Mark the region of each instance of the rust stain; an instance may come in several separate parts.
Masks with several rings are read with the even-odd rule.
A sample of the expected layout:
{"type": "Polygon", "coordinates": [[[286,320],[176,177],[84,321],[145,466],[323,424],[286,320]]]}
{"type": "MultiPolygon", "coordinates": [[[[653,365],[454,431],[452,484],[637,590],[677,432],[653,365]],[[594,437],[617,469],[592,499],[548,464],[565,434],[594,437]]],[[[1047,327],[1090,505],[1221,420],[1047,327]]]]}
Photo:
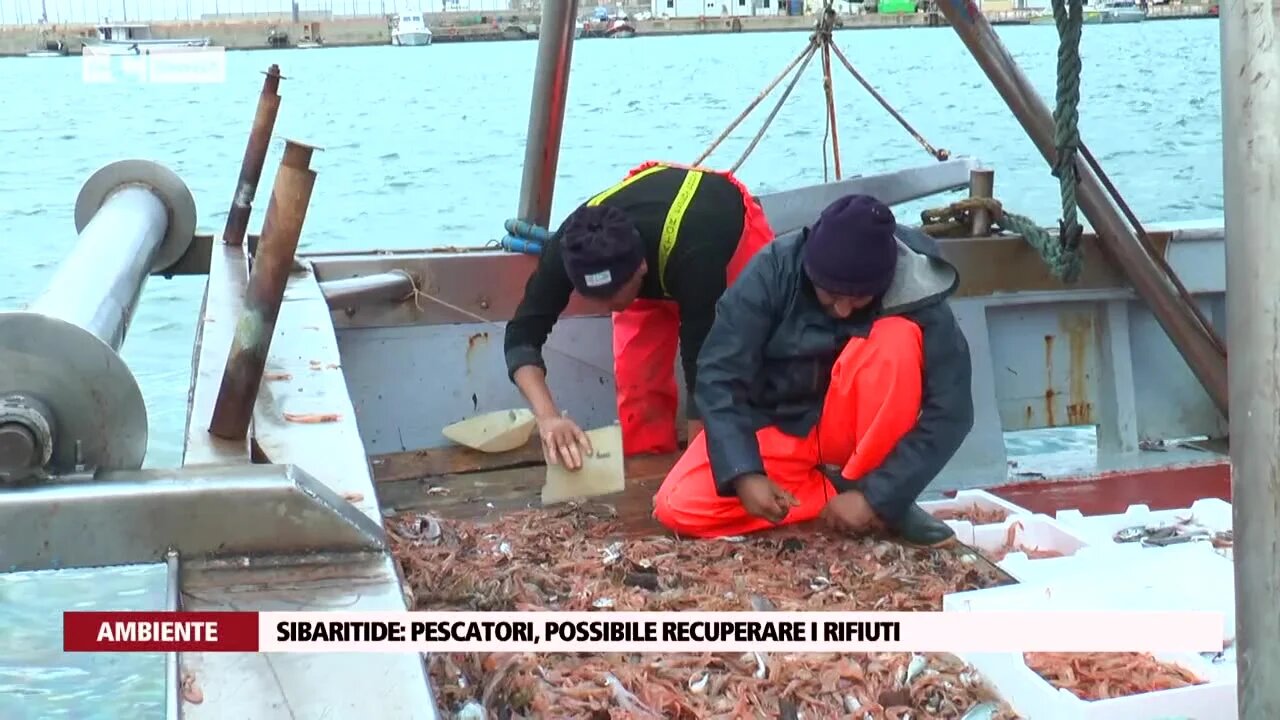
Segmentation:
{"type": "Polygon", "coordinates": [[[1062,329],[1067,334],[1069,361],[1067,412],[1069,424],[1075,426],[1095,424],[1092,417],[1093,406],[1089,396],[1089,375],[1087,371],[1091,355],[1090,350],[1091,342],[1095,335],[1092,315],[1082,313],[1072,313],[1061,318],[1062,329]]]}
{"type": "Polygon", "coordinates": [[[477,349],[487,345],[489,338],[489,332],[479,332],[470,336],[467,341],[466,360],[467,373],[470,374],[474,354],[477,349]]]}
{"type": "Polygon", "coordinates": [[[1045,400],[1046,423],[1047,427],[1056,427],[1054,401],[1056,393],[1053,387],[1054,379],[1054,364],[1053,360],[1054,336],[1047,333],[1044,337],[1046,379],[1044,396],[1045,400]]]}

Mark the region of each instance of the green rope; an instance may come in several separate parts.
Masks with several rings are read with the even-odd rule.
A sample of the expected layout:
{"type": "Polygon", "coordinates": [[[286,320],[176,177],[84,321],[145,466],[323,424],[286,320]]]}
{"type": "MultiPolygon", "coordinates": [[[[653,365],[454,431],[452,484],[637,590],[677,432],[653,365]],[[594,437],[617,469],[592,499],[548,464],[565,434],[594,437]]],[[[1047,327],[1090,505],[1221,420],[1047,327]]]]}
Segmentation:
{"type": "MultiPolygon", "coordinates": [[[[1060,222],[1058,248],[1050,250],[1047,235],[1042,248],[1039,239],[1033,240],[1033,233],[1022,232],[1049,263],[1053,274],[1064,282],[1072,282],[1078,277],[1082,264],[1078,245],[1084,229],[1080,225],[1076,193],[1078,181],[1076,155],[1080,142],[1078,124],[1079,116],[1078,111],[1081,64],[1079,52],[1083,21],[1082,0],[1052,0],[1052,8],[1060,39],[1057,68],[1057,105],[1053,113],[1057,155],[1052,174],[1059,179],[1062,209],[1062,218],[1060,222]]],[[[1006,214],[1006,220],[1021,225],[1022,218],[1014,219],[1006,214]]]]}
{"type": "Polygon", "coordinates": [[[1002,229],[1013,234],[1020,235],[1037,251],[1048,265],[1052,274],[1062,282],[1073,282],[1079,275],[1082,265],[1079,249],[1067,247],[1060,239],[1056,240],[1033,220],[1028,217],[1004,211],[999,219],[995,224],[1002,229]]]}

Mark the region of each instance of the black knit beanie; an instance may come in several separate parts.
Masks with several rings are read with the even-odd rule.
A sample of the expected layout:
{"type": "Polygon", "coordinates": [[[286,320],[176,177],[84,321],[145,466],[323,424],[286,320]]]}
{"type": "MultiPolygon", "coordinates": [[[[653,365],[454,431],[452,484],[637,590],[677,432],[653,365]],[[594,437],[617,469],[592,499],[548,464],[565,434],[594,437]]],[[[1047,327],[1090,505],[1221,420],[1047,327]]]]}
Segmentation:
{"type": "Polygon", "coordinates": [[[615,294],[637,271],[645,256],[644,244],[636,227],[626,213],[616,208],[605,206],[583,206],[567,217],[560,229],[560,239],[565,269],[576,290],[585,297],[606,298],[615,294]]]}
{"type": "Polygon", "coordinates": [[[897,257],[897,245],[895,237],[896,221],[890,208],[868,195],[849,195],[838,200],[827,207],[809,230],[803,251],[803,262],[808,275],[815,286],[833,294],[854,297],[879,297],[887,291],[893,280],[897,257]]]}

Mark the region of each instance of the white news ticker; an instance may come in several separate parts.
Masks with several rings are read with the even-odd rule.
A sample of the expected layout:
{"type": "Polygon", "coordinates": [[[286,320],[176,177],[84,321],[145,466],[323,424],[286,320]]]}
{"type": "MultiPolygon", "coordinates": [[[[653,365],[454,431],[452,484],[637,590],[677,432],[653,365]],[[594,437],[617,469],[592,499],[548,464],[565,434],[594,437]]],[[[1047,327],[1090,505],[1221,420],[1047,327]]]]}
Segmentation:
{"type": "Polygon", "coordinates": [[[976,611],[964,612],[520,612],[305,613],[259,612],[259,651],[268,652],[744,652],[1221,652],[1223,648],[1221,612],[1091,611],[976,611]]]}

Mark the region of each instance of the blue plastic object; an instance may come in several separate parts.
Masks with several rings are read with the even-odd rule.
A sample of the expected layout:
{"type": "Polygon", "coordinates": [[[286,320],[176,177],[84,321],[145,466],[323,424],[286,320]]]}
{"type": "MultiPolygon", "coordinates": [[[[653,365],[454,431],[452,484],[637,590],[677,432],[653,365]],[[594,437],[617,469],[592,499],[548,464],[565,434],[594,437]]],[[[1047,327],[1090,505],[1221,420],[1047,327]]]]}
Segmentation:
{"type": "Polygon", "coordinates": [[[546,229],[528,222],[513,218],[507,220],[504,224],[505,229],[513,236],[524,239],[534,241],[540,244],[549,241],[550,234],[546,229]]]}
{"type": "Polygon", "coordinates": [[[540,255],[542,250],[542,243],[508,234],[500,242],[503,249],[509,252],[515,252],[533,255],[540,255]]]}

